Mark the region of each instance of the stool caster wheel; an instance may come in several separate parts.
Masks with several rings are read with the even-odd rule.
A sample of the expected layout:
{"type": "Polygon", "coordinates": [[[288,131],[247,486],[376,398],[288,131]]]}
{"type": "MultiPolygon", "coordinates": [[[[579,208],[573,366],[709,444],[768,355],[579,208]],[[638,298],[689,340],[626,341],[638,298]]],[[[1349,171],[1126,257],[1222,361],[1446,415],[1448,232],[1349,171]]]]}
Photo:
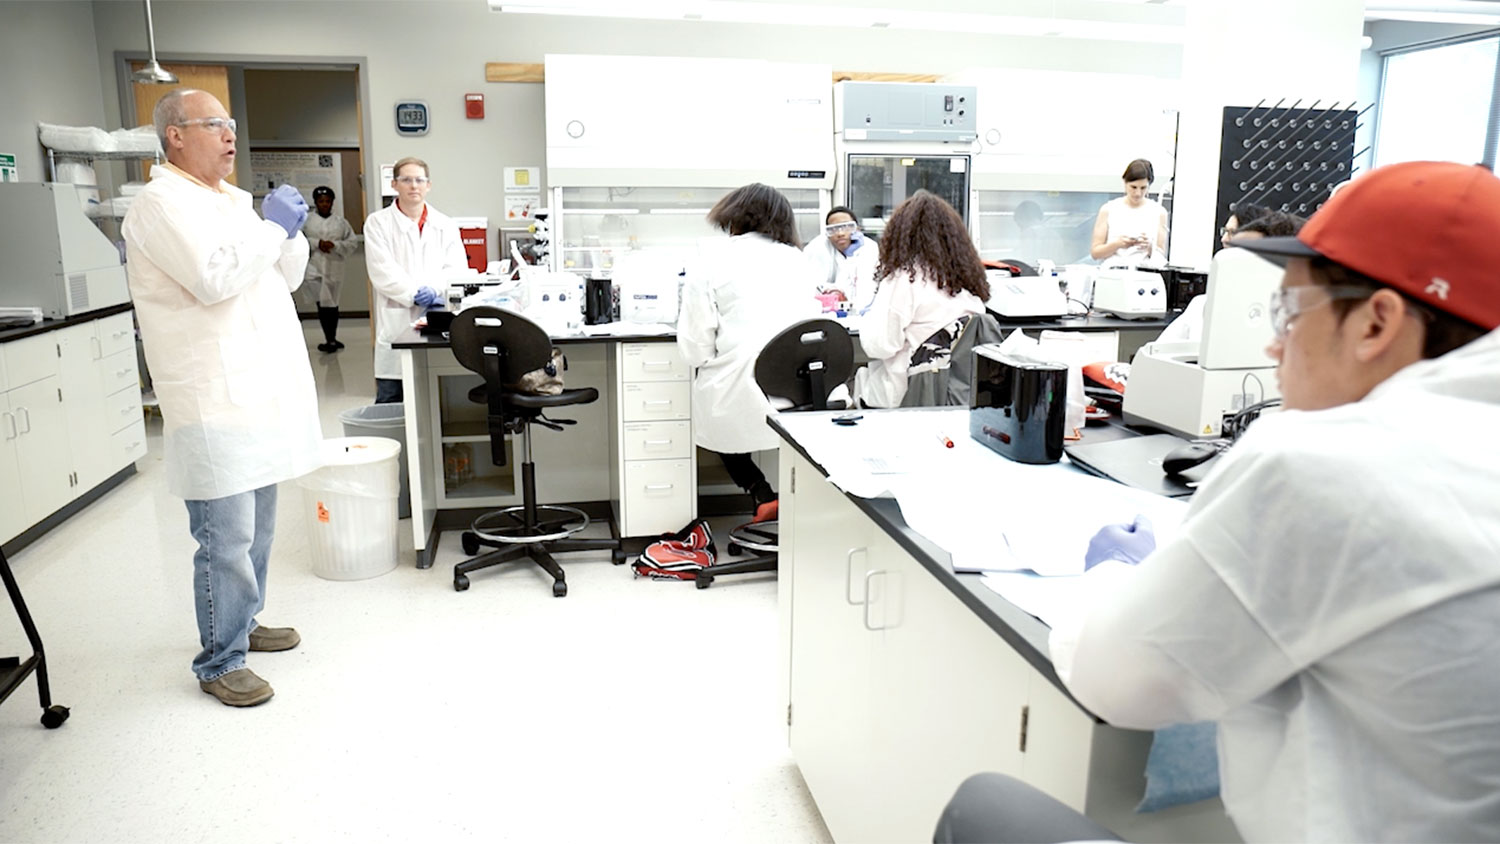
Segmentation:
{"type": "Polygon", "coordinates": [[[611,561],[613,565],[622,565],[627,561],[628,555],[621,549],[616,549],[611,551],[611,561]]]}
{"type": "Polygon", "coordinates": [[[480,548],[480,544],[477,535],[469,531],[465,531],[461,536],[462,548],[465,554],[472,557],[478,553],[480,548]]]}
{"type": "Polygon", "coordinates": [[[695,577],[695,584],[697,589],[707,589],[713,582],[714,578],[711,576],[700,575],[695,577]]]}
{"type": "Polygon", "coordinates": [[[740,555],[744,549],[737,543],[731,541],[728,543],[727,548],[728,553],[732,556],[740,555]]]}
{"type": "Polygon", "coordinates": [[[68,719],[70,712],[69,708],[64,706],[54,704],[46,708],[43,713],[40,720],[42,725],[48,729],[55,729],[59,727],[68,719]]]}
{"type": "Polygon", "coordinates": [[[454,589],[459,592],[466,591],[470,588],[470,580],[464,575],[455,575],[453,583],[454,589]]]}
{"type": "Polygon", "coordinates": [[[554,596],[559,598],[567,596],[568,590],[567,585],[565,581],[555,581],[552,589],[554,596]]]}

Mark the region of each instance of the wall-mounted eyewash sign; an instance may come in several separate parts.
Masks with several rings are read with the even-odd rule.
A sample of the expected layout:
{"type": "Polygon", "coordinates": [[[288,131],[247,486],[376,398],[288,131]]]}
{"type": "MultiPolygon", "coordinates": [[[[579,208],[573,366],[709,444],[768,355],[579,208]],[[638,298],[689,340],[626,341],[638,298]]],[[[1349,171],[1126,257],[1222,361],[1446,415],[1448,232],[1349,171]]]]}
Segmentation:
{"type": "Polygon", "coordinates": [[[19,181],[16,159],[15,154],[0,153],[0,182],[15,182],[19,181]]]}

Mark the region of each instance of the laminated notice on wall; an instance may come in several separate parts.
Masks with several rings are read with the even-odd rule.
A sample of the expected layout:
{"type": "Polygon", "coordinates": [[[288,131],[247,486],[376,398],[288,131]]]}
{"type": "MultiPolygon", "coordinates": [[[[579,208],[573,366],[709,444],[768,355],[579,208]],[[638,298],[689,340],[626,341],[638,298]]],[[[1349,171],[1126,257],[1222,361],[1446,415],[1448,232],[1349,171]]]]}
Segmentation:
{"type": "Polygon", "coordinates": [[[505,204],[505,220],[510,221],[531,220],[535,209],[539,204],[539,196],[517,195],[507,193],[504,198],[505,204]]]}
{"type": "Polygon", "coordinates": [[[534,194],[540,192],[541,184],[541,168],[536,166],[530,167],[504,167],[504,191],[508,194],[534,194]]]}
{"type": "Polygon", "coordinates": [[[251,168],[251,193],[258,200],[282,184],[290,184],[297,188],[309,207],[313,207],[312,190],[320,186],[330,187],[335,193],[333,212],[345,217],[343,208],[341,154],[334,152],[292,152],[251,150],[250,154],[251,168]]]}

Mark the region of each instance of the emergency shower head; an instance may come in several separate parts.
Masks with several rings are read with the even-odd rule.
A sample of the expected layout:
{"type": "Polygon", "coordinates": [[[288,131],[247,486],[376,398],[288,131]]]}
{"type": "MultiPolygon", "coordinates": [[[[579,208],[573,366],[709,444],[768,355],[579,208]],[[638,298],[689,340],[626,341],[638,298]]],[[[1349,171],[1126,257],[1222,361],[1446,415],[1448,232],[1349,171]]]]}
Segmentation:
{"type": "Polygon", "coordinates": [[[150,57],[148,62],[140,69],[131,74],[132,81],[148,84],[178,84],[179,80],[176,76],[164,69],[157,61],[154,44],[154,31],[151,12],[151,5],[150,0],[144,0],[148,46],[150,57]]]}

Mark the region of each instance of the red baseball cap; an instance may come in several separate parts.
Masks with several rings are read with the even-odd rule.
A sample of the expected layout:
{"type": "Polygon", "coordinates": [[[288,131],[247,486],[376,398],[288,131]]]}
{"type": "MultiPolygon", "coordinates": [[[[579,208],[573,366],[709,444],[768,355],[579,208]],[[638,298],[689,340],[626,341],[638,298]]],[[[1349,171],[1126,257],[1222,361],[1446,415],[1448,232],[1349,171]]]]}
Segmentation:
{"type": "Polygon", "coordinates": [[[1295,237],[1275,237],[1234,243],[1282,265],[1289,259],[1323,257],[1376,280],[1430,306],[1491,331],[1500,325],[1500,179],[1484,166],[1442,162],[1408,162],[1377,168],[1349,182],[1319,209],[1295,237]]]}

